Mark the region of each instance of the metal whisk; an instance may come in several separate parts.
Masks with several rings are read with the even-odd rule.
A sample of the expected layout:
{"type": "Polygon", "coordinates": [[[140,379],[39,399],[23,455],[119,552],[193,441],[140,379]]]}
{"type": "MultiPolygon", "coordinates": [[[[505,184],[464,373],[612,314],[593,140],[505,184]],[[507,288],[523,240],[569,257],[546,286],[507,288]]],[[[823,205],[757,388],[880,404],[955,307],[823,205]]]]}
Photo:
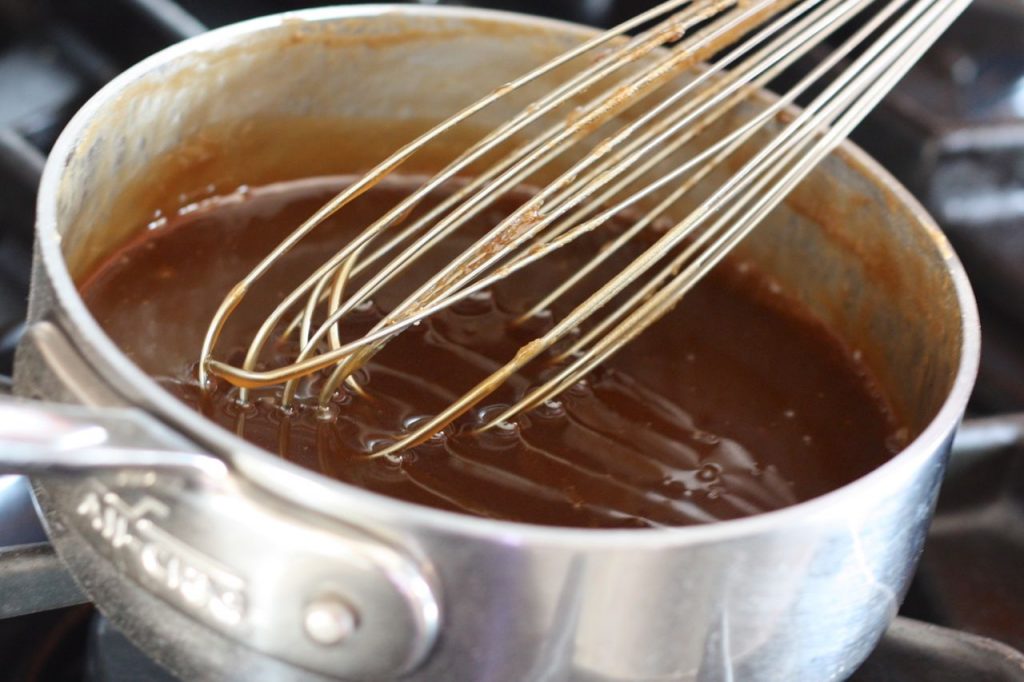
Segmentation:
{"type": "Polygon", "coordinates": [[[601,282],[547,332],[522,347],[511,360],[433,418],[422,421],[374,457],[420,444],[487,396],[528,363],[555,348],[558,371],[482,427],[491,428],[558,395],[661,318],[795,187],[865,116],[969,3],[963,0],[670,0],[508,83],[399,150],[316,212],[233,288],[216,313],[205,338],[199,372],[204,387],[212,374],[240,387],[239,400],[248,401],[250,389],[282,384],[281,405],[293,405],[299,379],[323,371],[327,376],[318,400],[325,406],[343,385],[361,394],[352,374],[400,332],[534,264],[585,235],[601,236],[600,228],[628,208],[644,206],[639,219],[623,231],[610,232],[604,247],[579,272],[538,301],[523,318],[546,310],[572,290],[577,297],[589,274],[656,221],[664,221],[688,194],[706,197],[680,220],[674,218],[640,254],[608,280],[601,282]],[[212,357],[225,322],[251,288],[281,257],[327,219],[382,180],[429,143],[504,98],[557,70],[577,70],[463,153],[324,262],[265,319],[239,368],[212,357]],[[362,338],[342,344],[339,328],[354,309],[368,301],[427,252],[457,232],[501,197],[588,140],[595,141],[569,168],[423,283],[362,338]],[[754,116],[722,132],[711,125],[809,53],[820,60],[788,90],[754,116]],[[407,217],[427,196],[494,151],[503,156],[416,220],[407,217]],[[290,364],[257,372],[256,365],[272,337],[297,337],[301,350],[290,364]],[[803,111],[788,115],[783,111],[801,95],[817,93],[803,111]],[[716,135],[700,152],[688,152],[688,143],[709,130],[716,135]],[[739,168],[723,182],[713,183],[710,173],[723,165],[739,168]],[[535,123],[544,129],[518,145],[515,137],[535,123]],[[826,51],[824,40],[846,25],[841,42],[826,51]],[[775,129],[751,156],[749,147],[775,129]]]}

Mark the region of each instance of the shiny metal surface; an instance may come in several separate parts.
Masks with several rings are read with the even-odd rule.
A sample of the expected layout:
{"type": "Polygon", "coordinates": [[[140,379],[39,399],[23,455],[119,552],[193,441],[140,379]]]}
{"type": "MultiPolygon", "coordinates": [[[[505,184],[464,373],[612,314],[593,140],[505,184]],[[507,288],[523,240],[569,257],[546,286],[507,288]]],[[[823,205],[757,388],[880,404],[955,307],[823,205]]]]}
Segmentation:
{"type": "Polygon", "coordinates": [[[144,412],[133,408],[107,409],[101,412],[80,406],[47,403],[9,398],[0,398],[0,436],[3,440],[4,451],[0,466],[0,473],[47,477],[77,474],[84,470],[118,470],[135,467],[155,471],[194,470],[203,475],[221,479],[227,473],[222,461],[209,455],[167,449],[167,444],[182,439],[144,412]]]}
{"type": "MultiPolygon", "coordinates": [[[[289,517],[267,499],[231,476],[222,459],[195,452],[190,441],[137,408],[91,408],[0,398],[0,438],[5,442],[0,471],[17,471],[46,480],[46,490],[36,487],[45,514],[51,494],[67,503],[63,516],[46,515],[49,535],[85,592],[103,608],[132,596],[124,579],[156,597],[143,603],[134,599],[125,612],[148,613],[165,627],[186,630],[197,638],[187,646],[201,652],[214,651],[215,632],[291,664],[282,671],[275,659],[257,667],[261,674],[300,679],[310,671],[377,676],[400,674],[428,652],[438,630],[437,586],[417,560],[361,529],[289,517]],[[357,619],[347,637],[329,646],[309,635],[306,621],[312,596],[343,594],[357,619]],[[187,613],[189,624],[170,625],[180,619],[167,611],[187,613]],[[97,599],[97,585],[104,585],[113,594],[97,599]],[[306,590],[292,590],[296,582],[306,590]]],[[[110,394],[94,376],[83,376],[83,366],[61,331],[43,321],[28,333],[18,363],[21,380],[37,398],[43,395],[86,403],[109,403],[110,394]]],[[[218,651],[220,669],[237,655],[231,642],[218,651]]],[[[10,609],[43,609],[47,601],[16,601],[10,609]]],[[[246,665],[231,665],[239,680],[252,673],[246,665]]],[[[172,666],[179,672],[191,669],[181,663],[172,666]]],[[[209,671],[191,673],[208,678],[209,671]]]]}
{"type": "MultiPolygon", "coordinates": [[[[0,517],[5,519],[4,531],[8,533],[0,544],[0,592],[4,596],[0,608],[0,618],[53,609],[85,602],[86,598],[79,590],[39,528],[28,496],[29,490],[25,477],[9,476],[0,480],[3,496],[0,502],[0,517]],[[12,521],[12,513],[19,514],[32,513],[31,524],[19,524],[16,518],[12,521]],[[10,531],[23,533],[19,535],[10,535],[10,531]]],[[[958,429],[952,448],[946,475],[956,474],[998,455],[1014,445],[1024,445],[1024,414],[966,420],[958,429]]],[[[306,611],[307,623],[313,609],[321,605],[314,602],[306,611]]],[[[334,605],[329,602],[325,606],[330,612],[334,605]]],[[[892,626],[897,628],[902,619],[897,619],[892,626]]],[[[887,636],[894,632],[891,626],[887,636]]],[[[307,634],[312,635],[307,624],[307,634]]]]}
{"type": "Polygon", "coordinates": [[[847,677],[872,648],[897,610],[923,540],[952,437],[973,383],[979,343],[974,301],[956,257],[925,214],[888,176],[856,149],[844,145],[742,249],[773,272],[875,367],[918,435],[893,461],[840,490],[782,511],[701,527],[651,531],[595,531],[536,527],[467,517],[412,506],[330,481],[250,446],[175,402],[117,351],[82,305],[71,280],[134,228],[129,220],[119,234],[97,232],[125,180],[208,125],[271,113],[288,117],[361,117],[387,127],[413,112],[436,119],[591,33],[569,25],[480,11],[375,7],[318,10],[229,27],[168,49],[120,76],[84,107],[53,149],[40,192],[37,259],[30,313],[36,328],[20,351],[16,389],[20,394],[99,405],[129,404],[144,408],[203,452],[215,453],[227,469],[223,478],[138,468],[36,479],[36,490],[54,545],[90,597],[140,647],[186,679],[288,679],[388,677],[408,668],[408,680],[582,680],[816,680],[847,677]],[[356,634],[336,648],[309,640],[303,618],[309,605],[328,593],[342,598],[360,614],[356,634]],[[157,547],[130,541],[155,527],[167,532],[157,547]],[[192,570],[189,581],[170,580],[169,560],[192,570]],[[420,80],[392,77],[413,60],[420,80]],[[374,620],[387,634],[358,640],[374,620]],[[164,561],[144,563],[144,548],[164,561]],[[494,66],[467,70],[466,61],[494,66]],[[807,268],[808,251],[821,267],[807,268]]]}

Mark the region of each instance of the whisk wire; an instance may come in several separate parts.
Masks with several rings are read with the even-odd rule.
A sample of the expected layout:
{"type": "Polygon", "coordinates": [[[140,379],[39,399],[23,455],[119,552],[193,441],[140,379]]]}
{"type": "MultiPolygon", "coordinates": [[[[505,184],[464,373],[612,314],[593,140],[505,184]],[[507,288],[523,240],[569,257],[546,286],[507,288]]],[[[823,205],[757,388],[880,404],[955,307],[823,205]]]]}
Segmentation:
{"type": "MultiPolygon", "coordinates": [[[[510,121],[489,134],[384,215],[322,266],[282,302],[257,333],[247,353],[244,365],[247,370],[253,367],[270,336],[287,310],[321,278],[326,277],[358,248],[375,238],[428,195],[457,174],[482,158],[565,100],[587,89],[624,65],[641,59],[682,32],[724,8],[733,5],[737,0],[697,0],[688,7],[601,59],[595,64],[528,107],[510,121]]],[[[296,231],[305,235],[358,195],[350,187],[334,198],[296,231]]],[[[418,243],[390,264],[386,272],[377,277],[378,282],[386,281],[398,273],[426,247],[418,243]]],[[[371,188],[410,156],[404,148],[392,157],[400,160],[361,191],[371,188]]],[[[436,129],[430,139],[434,139],[464,120],[461,113],[436,129]]],[[[502,97],[526,84],[529,80],[520,79],[496,91],[502,97]]],[[[447,224],[433,227],[431,241],[438,241],[449,233],[447,224]]],[[[281,256],[294,246],[290,236],[278,249],[281,256]]],[[[538,69],[531,81],[551,69],[538,69]]],[[[661,61],[662,67],[673,59],[669,56],[661,61]]],[[[421,139],[411,144],[418,151],[421,139]]],[[[480,109],[474,104],[470,109],[476,114],[480,109]]],[[[564,63],[563,56],[554,62],[564,63]]],[[[357,185],[367,182],[365,177],[357,185]]],[[[540,147],[552,145],[550,141],[540,147]]]]}
{"type": "MultiPolygon", "coordinates": [[[[201,363],[198,370],[200,384],[207,387],[209,359],[225,322],[244,297],[250,287],[259,279],[282,257],[317,227],[343,207],[378,183],[411,157],[447,131],[471,118],[497,101],[580,57],[645,24],[667,13],[689,4],[693,0],[668,0],[651,9],[571,49],[490,93],[436,126],[390,156],[356,182],[338,194],[312,215],[258,264],[250,273],[231,290],[219,307],[204,338],[201,363]]],[[[627,44],[624,50],[651,36],[650,31],[627,44]]],[[[317,272],[331,269],[326,263],[317,272]]],[[[665,30],[671,27],[670,23],[659,27],[665,30]]],[[[613,54],[601,62],[614,59],[613,54]]],[[[375,235],[364,235],[366,241],[375,235]]],[[[251,370],[251,362],[246,362],[247,367],[251,370]]],[[[262,328],[257,336],[264,336],[262,328]]],[[[338,263],[345,258],[337,258],[338,263]]]]}
{"type": "MultiPolygon", "coordinates": [[[[621,279],[628,282],[642,275],[642,270],[656,261],[706,217],[728,203],[730,208],[700,239],[684,251],[678,261],[698,253],[697,260],[675,278],[674,282],[654,295],[582,356],[514,405],[483,425],[480,430],[486,430],[538,405],[568,387],[646,329],[675,305],[685,292],[744,236],[833,148],[870,108],[865,102],[835,123],[844,126],[831,128],[810,151],[800,145],[813,138],[805,134],[812,128],[820,128],[847,100],[855,102],[863,87],[865,97],[886,92],[878,80],[905,52],[921,30],[908,32],[893,46],[887,44],[914,22],[933,0],[922,0],[829,87],[776,138],[704,204],[701,211],[678,224],[663,237],[664,249],[657,244],[599,291],[562,321],[561,327],[574,327],[620,292],[621,279]],[[735,216],[744,205],[743,199],[758,195],[766,190],[772,190],[750,208],[728,233],[705,252],[699,251],[705,242],[735,216]],[[803,158],[771,188],[769,171],[791,162],[803,151],[803,158]],[[773,158],[773,154],[789,140],[796,140],[782,156],[773,158]],[[749,187],[746,197],[736,198],[745,185],[749,187]],[[886,60],[878,56],[883,47],[888,47],[886,60]],[[846,94],[846,100],[833,97],[838,93],[846,94]]],[[[492,391],[495,386],[489,377],[443,412],[391,446],[380,451],[380,455],[412,447],[426,434],[435,432],[492,391]]],[[[557,342],[567,331],[556,326],[548,335],[525,347],[514,360],[496,374],[509,377],[557,342]]],[[[903,1],[898,0],[890,4],[894,11],[903,1]]]]}
{"type": "MultiPolygon", "coordinates": [[[[887,37],[893,38],[927,8],[930,12],[917,30],[909,30],[882,55],[865,55],[847,74],[868,66],[860,74],[845,99],[831,104],[826,111],[833,111],[853,102],[848,110],[836,119],[811,149],[805,149],[800,145],[813,137],[797,138],[798,144],[793,145],[765,171],[743,198],[760,197],[755,205],[749,209],[708,249],[700,251],[706,241],[723,229],[745,205],[742,199],[736,203],[663,271],[662,276],[668,274],[697,253],[697,260],[674,278],[671,284],[652,296],[610,333],[595,335],[598,340],[593,349],[585,353],[543,385],[533,390],[528,396],[481,427],[482,431],[533,408],[565,389],[645,330],[670,310],[687,291],[691,288],[770,212],[778,205],[803,177],[849,133],[915,61],[906,55],[919,54],[922,48],[913,43],[934,26],[935,17],[952,19],[959,14],[963,0],[950,0],[928,7],[930,0],[919,3],[887,37]],[[768,174],[775,168],[791,163],[801,154],[800,160],[779,180],[768,174]],[[858,87],[864,87],[864,92],[858,96],[858,87]]],[[[822,121],[809,114],[804,121],[793,121],[791,139],[811,127],[819,127],[822,121]]],[[[827,100],[832,93],[824,93],[816,102],[827,100]]],[[[893,10],[904,2],[894,2],[890,6],[893,10]]],[[[751,176],[757,176],[757,170],[751,170],[751,176]]]]}
{"type": "MultiPolygon", "coordinates": [[[[633,168],[625,177],[564,222],[562,226],[552,231],[555,236],[568,229],[598,207],[603,206],[650,171],[743,100],[756,88],[761,87],[810,50],[814,43],[808,37],[826,28],[839,17],[855,12],[870,0],[851,3],[831,0],[808,15],[759,53],[768,55],[763,59],[753,58],[757,67],[751,80],[737,80],[747,73],[738,69],[732,73],[737,79],[717,93],[717,97],[692,114],[695,125],[693,129],[683,132],[680,126],[674,126],[670,133],[675,139],[660,138],[625,163],[627,168],[633,168]],[[721,107],[707,110],[727,95],[731,95],[721,107]],[[666,142],[662,149],[651,154],[652,148],[666,142]]],[[[521,323],[547,309],[654,222],[743,142],[749,139],[757,129],[764,125],[786,104],[792,103],[807,87],[798,85],[764,113],[666,175],[658,182],[636,192],[625,201],[602,213],[596,224],[602,224],[704,161],[724,147],[727,152],[716,156],[702,167],[699,172],[587,262],[575,273],[519,317],[521,323]]],[[[765,31],[773,30],[790,19],[788,14],[765,31]]],[[[595,226],[587,223],[585,227],[588,231],[595,226]]]]}
{"type": "MultiPolygon", "coordinates": [[[[543,209],[556,193],[571,184],[578,176],[610,153],[633,134],[638,127],[652,118],[660,109],[655,106],[655,112],[646,115],[601,142],[585,157],[521,206],[491,231],[451,261],[391,312],[380,324],[389,324],[444,292],[461,286],[533,237],[553,220],[543,209]],[[501,244],[504,249],[495,249],[494,244],[501,244]]],[[[724,37],[752,27],[766,11],[782,9],[783,4],[776,0],[763,0],[739,7],[734,15],[720,17],[675,48],[670,56],[642,73],[638,79],[627,84],[585,116],[574,122],[535,154],[540,155],[547,151],[544,163],[553,158],[559,144],[575,139],[580,131],[588,131],[628,107],[636,104],[685,68],[691,68],[698,58],[704,58],[715,52],[724,37]]],[[[365,363],[383,344],[363,349],[339,364],[322,388],[320,402],[328,402],[340,383],[355,368],[365,363]]],[[[525,176],[509,170],[483,197],[487,203],[494,202],[498,193],[521,182],[525,176]]],[[[463,222],[476,201],[475,197],[439,224],[447,227],[450,221],[463,222]]],[[[592,183],[571,198],[578,204],[599,188],[599,183],[592,183]]],[[[702,9],[702,18],[731,4],[725,2],[711,4],[702,9]]]]}
{"type": "MultiPolygon", "coordinates": [[[[428,195],[468,166],[496,148],[510,137],[563,102],[565,98],[582,92],[624,65],[643,57],[654,49],[725,8],[734,6],[736,0],[700,0],[639,37],[586,71],[529,106],[509,123],[492,132],[366,229],[358,239],[349,244],[320,268],[280,304],[257,333],[249,349],[243,367],[252,369],[270,336],[287,310],[321,278],[328,278],[356,248],[360,248],[393,224],[401,216],[405,215],[428,195]]],[[[460,226],[472,215],[494,202],[501,193],[494,186],[511,186],[563,151],[573,137],[560,129],[555,138],[538,145],[530,143],[515,165],[517,175],[507,170],[498,181],[491,182],[486,193],[478,193],[407,248],[352,297],[352,301],[364,300],[393,278],[430,248],[460,226]]],[[[654,82],[659,71],[666,71],[663,79],[700,58],[704,54],[698,51],[687,52],[689,44],[685,43],[643,75],[654,82]]],[[[590,111],[572,126],[575,130],[613,116],[617,107],[606,107],[599,111],[590,111]]],[[[332,394],[346,374],[344,368],[365,359],[367,350],[341,365],[328,382],[332,394]]],[[[635,93],[632,98],[619,97],[622,103],[617,108],[634,104],[640,99],[635,93]]],[[[289,402],[295,390],[294,383],[285,388],[284,399],[289,402]]],[[[352,307],[343,304],[338,311],[338,318],[351,311],[352,307]]],[[[601,109],[603,103],[611,100],[599,100],[594,109],[601,109]]],[[[768,4],[766,0],[761,0],[757,8],[768,4]]],[[[314,352],[303,348],[304,355],[314,352]]]]}
{"type": "Polygon", "coordinates": [[[628,209],[654,201],[627,229],[613,233],[593,257],[517,317],[517,325],[553,308],[570,295],[584,295],[543,334],[521,347],[514,357],[436,415],[420,421],[372,456],[379,457],[417,445],[456,419],[545,353],[556,368],[552,375],[478,428],[488,430],[559,395],[664,316],[827,156],[897,82],[970,0],[888,0],[776,99],[681,162],[672,160],[700,137],[718,129],[730,113],[878,0],[675,0],[663,4],[508,83],[402,148],[318,210],[238,284],[222,303],[205,337],[199,377],[205,387],[210,373],[239,386],[239,399],[247,401],[249,389],[282,384],[281,405],[291,406],[301,377],[329,369],[318,396],[321,406],[329,403],[343,382],[361,394],[352,374],[402,331],[510,277],[601,228],[628,209]],[[323,221],[388,176],[420,149],[503,97],[599,49],[604,49],[593,61],[479,140],[336,252],[282,300],[253,337],[240,368],[216,360],[211,355],[223,325],[254,282],[323,221]],[[599,132],[601,137],[520,206],[419,285],[360,338],[343,343],[340,329],[347,316],[497,201],[599,132]],[[725,164],[760,139],[783,114],[789,119],[681,218],[662,225],[690,193],[712,181],[725,164]],[[255,365],[276,330],[285,338],[297,332],[299,348],[294,363],[257,372],[255,365]],[[646,231],[655,237],[638,255],[589,293],[581,290],[612,257],[646,231]],[[413,212],[447,183],[494,154],[500,158],[418,216],[413,212]],[[673,89],[624,123],[617,118],[671,83],[673,89]],[[786,108],[817,85],[821,90],[803,111],[786,115],[786,108]],[[718,58],[679,84],[678,77],[717,53],[718,58]],[[534,124],[544,129],[525,143],[515,139],[534,124]],[[630,39],[623,34],[660,18],[665,19],[630,39]],[[564,106],[575,109],[549,123],[564,106]],[[844,63],[838,76],[825,78],[844,63]]]}

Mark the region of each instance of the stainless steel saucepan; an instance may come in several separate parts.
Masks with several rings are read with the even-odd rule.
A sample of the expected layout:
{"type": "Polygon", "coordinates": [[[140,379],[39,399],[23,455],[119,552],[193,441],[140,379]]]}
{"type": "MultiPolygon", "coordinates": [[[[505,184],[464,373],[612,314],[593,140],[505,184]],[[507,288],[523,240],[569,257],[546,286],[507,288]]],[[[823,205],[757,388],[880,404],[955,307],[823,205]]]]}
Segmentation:
{"type": "MultiPolygon", "coordinates": [[[[168,197],[207,192],[209,182],[262,183],[308,173],[358,171],[374,159],[357,150],[387,148],[589,35],[589,29],[521,16],[462,9],[361,6],[318,10],[261,19],[215,31],[167,49],[116,78],[85,105],[56,143],[39,194],[37,245],[29,331],[19,351],[16,394],[51,402],[7,401],[0,410],[3,470],[30,473],[55,548],[88,595],[140,648],[186,679],[378,679],[404,676],[411,680],[827,680],[848,675],[869,652],[897,610],[923,541],[952,437],[972,387],[980,345],[975,304],[960,263],[926,214],[881,168],[850,144],[839,148],[743,248],[863,355],[892,394],[915,436],[903,452],[867,476],[820,498],[772,513],[699,527],[643,531],[560,529],[494,521],[428,509],[365,492],[295,466],[206,421],[164,392],[121,353],[84,308],[74,280],[147,222],[168,197]]],[[[499,107],[482,118],[485,127],[509,115],[499,107]]],[[[765,95],[736,115],[748,116],[767,100],[765,95]]]]}

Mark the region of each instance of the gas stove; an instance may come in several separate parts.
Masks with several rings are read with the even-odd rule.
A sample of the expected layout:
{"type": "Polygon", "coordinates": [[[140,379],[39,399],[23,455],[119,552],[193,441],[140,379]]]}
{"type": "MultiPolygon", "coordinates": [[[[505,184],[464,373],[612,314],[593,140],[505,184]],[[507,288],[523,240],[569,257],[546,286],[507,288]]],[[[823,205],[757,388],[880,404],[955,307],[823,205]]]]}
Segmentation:
{"type": "MultiPolygon", "coordinates": [[[[875,651],[852,679],[866,681],[1024,680],[1024,535],[1024,353],[1024,45],[1024,8],[1007,0],[975,0],[975,4],[854,136],[927,206],[950,236],[966,265],[979,298],[985,342],[979,379],[969,418],[960,434],[920,567],[901,614],[875,651]]],[[[71,114],[99,87],[124,68],[162,47],[212,27],[255,16],[309,6],[299,0],[251,0],[245,4],[204,0],[111,0],[107,2],[0,0],[0,374],[10,374],[14,349],[23,328],[31,258],[34,196],[46,153],[71,114]]],[[[172,680],[86,602],[46,542],[25,479],[0,476],[0,670],[16,680],[172,680]]],[[[654,3],[614,0],[493,1],[465,3],[541,14],[607,26],[654,3]]]]}

